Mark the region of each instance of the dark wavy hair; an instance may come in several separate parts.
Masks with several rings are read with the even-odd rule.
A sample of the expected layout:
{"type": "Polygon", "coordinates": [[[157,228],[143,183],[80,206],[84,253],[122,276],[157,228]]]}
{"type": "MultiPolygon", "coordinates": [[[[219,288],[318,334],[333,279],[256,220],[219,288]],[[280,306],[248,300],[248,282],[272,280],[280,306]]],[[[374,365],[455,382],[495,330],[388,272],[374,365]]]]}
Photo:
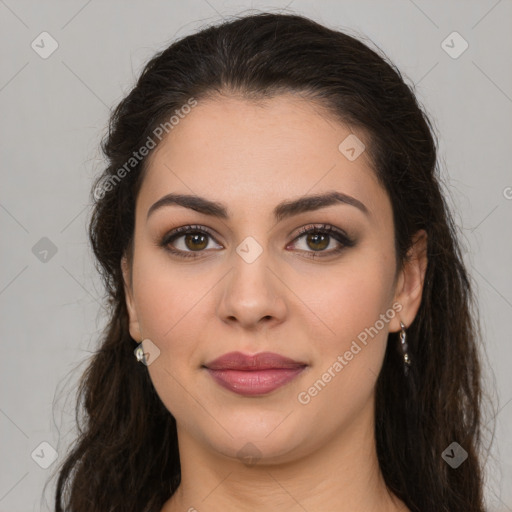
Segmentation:
{"type": "Polygon", "coordinates": [[[120,258],[126,253],[131,259],[136,201],[148,159],[143,158],[111,186],[106,186],[157,128],[191,99],[236,95],[251,101],[293,92],[324,107],[326,114],[367,135],[367,149],[375,174],[389,196],[393,208],[397,269],[404,263],[415,233],[423,228],[428,236],[428,260],[420,309],[408,330],[409,349],[414,363],[407,377],[402,370],[403,361],[396,349],[399,334],[390,332],[384,362],[376,384],[375,433],[379,464],[387,486],[414,512],[484,512],[481,415],[482,381],[478,346],[481,336],[471,279],[463,262],[456,226],[442,191],[437,158],[437,139],[431,122],[416,99],[413,86],[407,85],[398,69],[378,50],[343,32],[331,29],[298,14],[258,13],[236,17],[177,40],[148,61],[134,87],[113,111],[102,148],[109,164],[93,186],[89,236],[106,291],[109,321],[80,381],[77,396],[76,418],[79,435],[59,469],[55,503],[56,512],[158,512],[180,484],[181,476],[175,419],[159,399],[144,365],[137,362],[133,352],[138,343],[130,337],[120,258]],[[468,459],[455,470],[442,459],[443,451],[455,440],[468,453],[468,459]]]}

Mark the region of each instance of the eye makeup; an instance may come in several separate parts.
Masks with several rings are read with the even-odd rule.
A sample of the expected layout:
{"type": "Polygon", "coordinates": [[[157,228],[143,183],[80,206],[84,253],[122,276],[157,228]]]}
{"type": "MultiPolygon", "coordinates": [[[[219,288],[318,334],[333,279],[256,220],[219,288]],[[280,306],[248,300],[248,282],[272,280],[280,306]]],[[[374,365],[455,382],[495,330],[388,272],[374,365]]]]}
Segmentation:
{"type": "MultiPolygon", "coordinates": [[[[180,258],[196,258],[201,257],[201,253],[205,253],[209,243],[208,237],[216,242],[214,235],[207,227],[200,225],[185,225],[172,230],[164,235],[157,244],[171,254],[180,258]],[[176,248],[175,242],[183,238],[185,243],[198,244],[197,250],[187,250],[187,245],[185,249],[176,248]],[[206,247],[202,247],[206,241],[206,247]]],[[[327,251],[323,250],[299,250],[305,257],[314,258],[320,258],[329,257],[340,253],[346,249],[355,246],[355,241],[346,232],[330,224],[312,224],[301,227],[297,234],[290,244],[286,246],[288,248],[302,238],[306,238],[306,243],[311,243],[311,238],[307,237],[314,237],[313,244],[321,244],[328,239],[329,243],[333,240],[339,245],[335,248],[327,251]]]]}

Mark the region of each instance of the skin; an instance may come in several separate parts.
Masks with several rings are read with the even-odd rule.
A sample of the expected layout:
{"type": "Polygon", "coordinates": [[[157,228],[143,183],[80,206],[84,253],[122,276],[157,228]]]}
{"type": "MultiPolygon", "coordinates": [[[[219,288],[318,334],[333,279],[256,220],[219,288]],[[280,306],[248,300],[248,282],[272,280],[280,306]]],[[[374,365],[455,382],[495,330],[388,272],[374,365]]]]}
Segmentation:
{"type": "Polygon", "coordinates": [[[409,510],[385,486],[377,460],[374,436],[374,397],[376,380],[381,368],[389,332],[400,331],[400,320],[408,327],[419,309],[426,265],[426,234],[417,232],[406,266],[396,269],[392,207],[386,192],[377,181],[366,152],[351,162],[337,148],[352,130],[326,116],[316,104],[288,93],[259,103],[231,96],[201,101],[150,154],[149,167],[137,199],[133,260],[125,257],[122,262],[131,336],[138,341],[149,338],[161,353],[147,368],[158,395],[177,421],[182,477],[182,484],[161,511],[269,511],[388,511],[409,510]],[[295,379],[263,397],[245,397],[218,386],[201,365],[235,349],[248,355],[267,350],[308,363],[308,367],[295,379]],[[394,307],[401,309],[348,363],[308,404],[299,403],[298,394],[309,389],[365,329],[374,326],[380,315],[394,307]],[[275,222],[271,211],[279,202],[334,190],[347,194],[367,205],[368,216],[354,206],[340,203],[275,222]],[[225,204],[231,218],[218,219],[181,206],[165,206],[146,218],[150,206],[169,192],[198,195],[225,204]],[[325,223],[346,231],[356,242],[339,253],[313,259],[307,255],[334,250],[339,244],[332,236],[323,244],[296,234],[300,227],[325,223]],[[179,259],[158,244],[174,228],[190,224],[208,227],[213,236],[187,243],[183,235],[173,241],[174,247],[198,257],[179,259]],[[263,249],[258,258],[249,264],[235,250],[250,235],[263,249]],[[257,463],[245,463],[240,452],[250,441],[257,451],[257,463]]]}

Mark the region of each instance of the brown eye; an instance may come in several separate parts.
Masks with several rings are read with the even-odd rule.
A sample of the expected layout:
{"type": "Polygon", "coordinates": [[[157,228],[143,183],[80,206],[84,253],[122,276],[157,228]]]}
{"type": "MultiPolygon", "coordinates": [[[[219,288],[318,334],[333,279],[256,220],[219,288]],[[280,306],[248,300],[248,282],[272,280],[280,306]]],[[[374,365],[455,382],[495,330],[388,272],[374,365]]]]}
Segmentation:
{"type": "Polygon", "coordinates": [[[317,250],[323,250],[329,246],[330,236],[325,234],[319,233],[309,233],[306,238],[307,242],[312,249],[317,250]]]}
{"type": "Polygon", "coordinates": [[[186,247],[192,250],[200,250],[205,248],[208,244],[207,235],[200,233],[193,234],[189,234],[183,235],[186,247]]]}
{"type": "Polygon", "coordinates": [[[355,245],[355,242],[351,239],[343,232],[332,226],[328,225],[314,226],[307,226],[301,229],[299,234],[295,239],[292,245],[300,245],[296,242],[304,238],[304,244],[305,248],[298,247],[306,256],[311,258],[329,256],[340,253],[346,248],[355,245]],[[334,246],[331,250],[326,250],[331,244],[334,246]]]}
{"type": "Polygon", "coordinates": [[[203,228],[192,226],[184,226],[174,230],[168,234],[161,240],[160,245],[166,250],[171,253],[181,257],[196,257],[200,255],[193,254],[203,252],[208,246],[210,240],[214,240],[213,236],[203,228]]]}

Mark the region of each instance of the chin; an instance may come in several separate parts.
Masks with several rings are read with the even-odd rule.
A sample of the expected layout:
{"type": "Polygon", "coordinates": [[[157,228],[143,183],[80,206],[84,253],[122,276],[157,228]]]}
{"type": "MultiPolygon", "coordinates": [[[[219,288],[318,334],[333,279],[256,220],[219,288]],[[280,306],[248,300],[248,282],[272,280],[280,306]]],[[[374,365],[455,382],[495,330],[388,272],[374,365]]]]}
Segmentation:
{"type": "Polygon", "coordinates": [[[310,426],[313,431],[299,430],[296,424],[291,420],[291,416],[283,421],[283,414],[277,422],[264,421],[251,421],[250,416],[244,423],[230,423],[233,427],[229,430],[233,436],[223,435],[222,438],[210,439],[210,445],[212,449],[230,458],[235,458],[247,465],[253,465],[255,461],[261,464],[277,464],[291,461],[308,451],[309,442],[314,434],[314,425],[310,426]]]}

